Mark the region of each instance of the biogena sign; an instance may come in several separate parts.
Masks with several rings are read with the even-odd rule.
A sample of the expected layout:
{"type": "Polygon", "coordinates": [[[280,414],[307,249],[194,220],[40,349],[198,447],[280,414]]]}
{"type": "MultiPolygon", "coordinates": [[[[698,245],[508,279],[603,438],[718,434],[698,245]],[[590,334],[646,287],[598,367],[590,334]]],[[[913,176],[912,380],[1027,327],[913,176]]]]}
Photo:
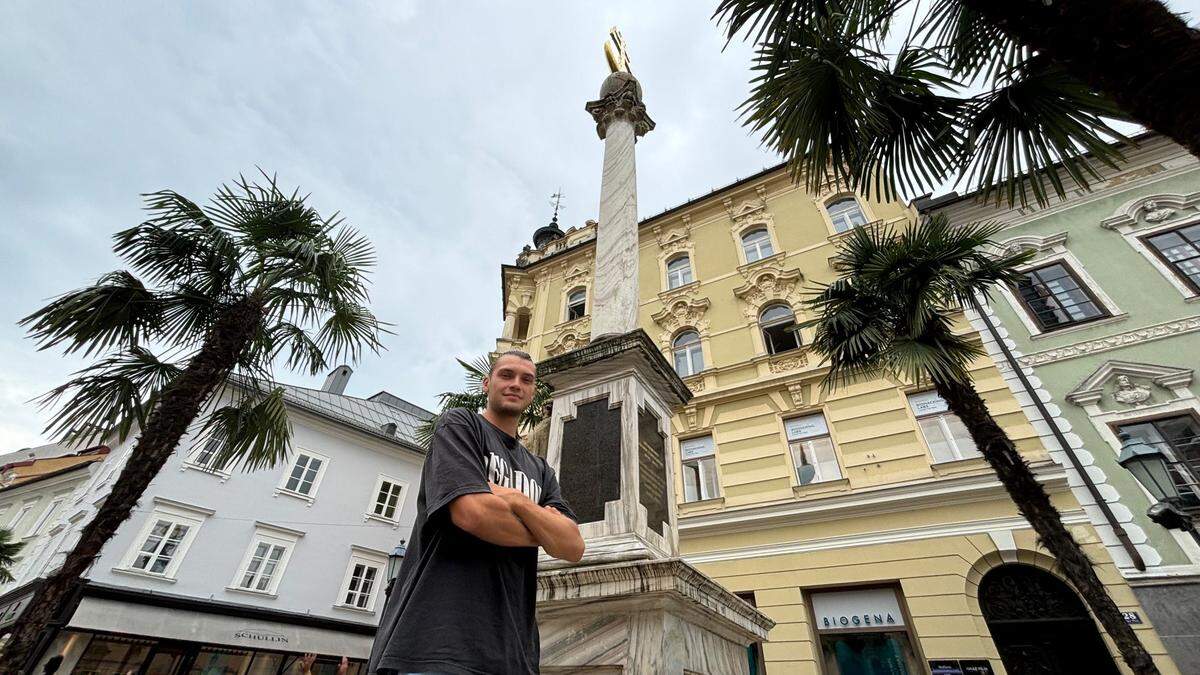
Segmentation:
{"type": "Polygon", "coordinates": [[[810,595],[818,630],[875,629],[889,627],[901,627],[905,626],[896,589],[891,587],[877,587],[871,588],[814,592],[810,595]]]}

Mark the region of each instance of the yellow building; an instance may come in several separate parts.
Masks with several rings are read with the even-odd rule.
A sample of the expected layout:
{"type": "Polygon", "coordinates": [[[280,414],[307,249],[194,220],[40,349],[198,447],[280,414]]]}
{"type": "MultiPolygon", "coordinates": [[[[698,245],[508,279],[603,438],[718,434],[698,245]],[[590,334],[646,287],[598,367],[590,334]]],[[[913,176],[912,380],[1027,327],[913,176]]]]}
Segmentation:
{"type": "MultiPolygon", "coordinates": [[[[1000,657],[1070,664],[1064,672],[1117,672],[1098,641],[1117,654],[1064,582],[955,416],[946,412],[937,396],[883,378],[826,393],[819,385],[825,370],[806,346],[812,335],[794,329],[808,285],[834,278],[829,262],[840,233],[869,221],[902,222],[916,215],[906,205],[865,200],[831,188],[815,196],[792,183],[784,167],[776,167],[640,222],[639,321],[696,395],[673,419],[675,476],[681,552],[685,559],[752,603],[778,623],[758,652],[769,673],[905,672],[928,672],[934,666],[955,666],[968,673],[1005,672],[1000,657]]],[[[588,343],[595,227],[592,221],[563,233],[554,224],[540,229],[514,265],[503,265],[504,328],[497,349],[524,348],[538,361],[588,343]]],[[[1099,574],[1164,673],[1178,672],[1069,484],[1066,469],[1053,461],[998,368],[982,360],[972,369],[977,388],[1052,495],[1070,529],[1097,563],[1099,574]]]]}

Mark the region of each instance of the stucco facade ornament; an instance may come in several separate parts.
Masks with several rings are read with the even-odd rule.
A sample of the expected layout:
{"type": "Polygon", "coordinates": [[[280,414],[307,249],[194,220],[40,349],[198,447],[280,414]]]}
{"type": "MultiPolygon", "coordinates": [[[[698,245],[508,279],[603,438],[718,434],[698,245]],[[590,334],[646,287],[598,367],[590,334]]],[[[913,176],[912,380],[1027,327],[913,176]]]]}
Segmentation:
{"type": "Polygon", "coordinates": [[[1200,204],[1200,191],[1189,193],[1162,193],[1135,198],[1125,203],[1115,211],[1113,215],[1099,222],[1102,228],[1125,233],[1139,229],[1140,221],[1154,225],[1165,221],[1175,216],[1181,211],[1194,212],[1200,204]]]}
{"type": "Polygon", "coordinates": [[[590,344],[590,322],[582,323],[588,320],[584,319],[577,322],[572,322],[571,326],[559,334],[553,342],[546,346],[546,351],[549,356],[556,356],[590,344]]]}
{"type": "Polygon", "coordinates": [[[736,228],[750,221],[759,221],[768,219],[766,196],[766,188],[762,185],[755,187],[756,193],[756,198],[747,199],[735,206],[732,198],[726,198],[721,201],[736,228]]]}
{"type": "Polygon", "coordinates": [[[1152,200],[1146,202],[1143,207],[1143,216],[1146,221],[1153,223],[1161,222],[1171,217],[1175,212],[1175,210],[1161,207],[1158,202],[1152,200]]]}
{"type": "Polygon", "coordinates": [[[703,376],[694,376],[683,380],[685,384],[693,393],[704,391],[705,385],[703,376]]]}
{"type": "Polygon", "coordinates": [[[689,406],[684,409],[686,423],[689,431],[696,429],[697,423],[697,408],[694,406],[689,406]]]}
{"type": "Polygon", "coordinates": [[[617,72],[612,74],[605,80],[600,93],[601,97],[586,104],[585,109],[593,118],[597,126],[597,132],[600,139],[605,139],[609,124],[618,117],[627,119],[632,125],[636,136],[642,136],[654,129],[655,124],[648,114],[642,100],[641,86],[631,73],[617,72]]]}
{"type": "Polygon", "coordinates": [[[707,311],[711,303],[707,298],[697,298],[685,296],[677,298],[651,317],[654,322],[664,330],[660,333],[659,341],[664,349],[670,349],[672,337],[681,329],[687,327],[693,328],[702,335],[708,331],[709,325],[705,317],[707,311]]]}
{"type": "Polygon", "coordinates": [[[1131,382],[1127,376],[1122,374],[1117,376],[1116,381],[1116,389],[1112,395],[1115,400],[1126,405],[1137,405],[1145,402],[1149,399],[1151,394],[1149,387],[1131,382]]]}
{"type": "Polygon", "coordinates": [[[691,228],[690,217],[684,215],[681,225],[674,227],[655,226],[653,230],[660,253],[668,257],[681,252],[689,251],[692,243],[690,237],[691,228]]]}
{"type": "Polygon", "coordinates": [[[803,392],[803,384],[799,381],[787,383],[788,392],[793,406],[797,408],[803,407],[804,403],[803,392]]]}
{"type": "Polygon", "coordinates": [[[804,367],[807,363],[807,357],[805,353],[801,353],[789,355],[784,357],[774,358],[769,361],[769,369],[771,373],[780,373],[789,372],[804,367]]]}
{"type": "Polygon", "coordinates": [[[1018,359],[1024,366],[1035,366],[1120,348],[1129,345],[1147,342],[1176,335],[1200,330],[1200,315],[1159,324],[1132,331],[1108,336],[1023,356],[1018,359]]]}
{"type": "Polygon", "coordinates": [[[791,306],[801,300],[803,276],[798,269],[785,269],[781,260],[766,260],[761,264],[754,264],[741,269],[746,283],[732,291],[743,302],[743,312],[748,319],[756,320],[761,309],[770,302],[783,302],[791,306]]]}

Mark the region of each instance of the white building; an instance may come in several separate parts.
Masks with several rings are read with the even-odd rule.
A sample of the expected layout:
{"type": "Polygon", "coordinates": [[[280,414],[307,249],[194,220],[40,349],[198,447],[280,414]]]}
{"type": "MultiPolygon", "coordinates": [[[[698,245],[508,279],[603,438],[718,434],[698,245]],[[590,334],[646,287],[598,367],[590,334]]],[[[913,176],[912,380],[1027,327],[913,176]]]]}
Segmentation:
{"type": "MultiPolygon", "coordinates": [[[[41,658],[64,657],[59,673],[187,673],[261,675],[297,672],[296,660],[304,651],[322,654],[320,672],[331,671],[342,654],[353,659],[352,674],[368,656],[377,618],[382,608],[389,553],[410,534],[424,453],[413,432],[431,413],[384,391],[364,399],[343,394],[351,370],[343,365],[332,372],[321,391],[285,385],[293,431],[293,450],[286,465],[250,473],[223,471],[213,466],[214,447],[194,434],[186,436],[125,523],[103,549],[64,615],[64,626],[41,658]]],[[[107,460],[73,491],[56,516],[27,547],[15,582],[0,588],[0,625],[7,606],[14,617],[38,580],[60,564],[109,490],[135,442],[133,438],[114,447],[107,460]]]]}

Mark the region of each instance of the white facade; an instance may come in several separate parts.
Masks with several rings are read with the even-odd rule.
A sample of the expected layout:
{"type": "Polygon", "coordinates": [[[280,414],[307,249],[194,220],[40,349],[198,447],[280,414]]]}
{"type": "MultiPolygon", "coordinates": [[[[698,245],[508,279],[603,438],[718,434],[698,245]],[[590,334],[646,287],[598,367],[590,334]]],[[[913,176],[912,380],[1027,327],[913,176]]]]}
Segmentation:
{"type": "MultiPolygon", "coordinates": [[[[73,628],[126,634],[135,627],[155,638],[292,652],[343,650],[351,658],[365,658],[370,642],[369,631],[324,641],[317,633],[336,633],[339,623],[375,625],[383,606],[388,554],[411,533],[424,453],[411,436],[416,423],[430,413],[384,393],[368,399],[288,386],[289,415],[293,426],[292,453],[276,467],[247,473],[238,468],[225,472],[206,467],[205,440],[190,432],[87,573],[88,588],[123,589],[138,595],[161,594],[184,603],[169,622],[153,621],[154,608],[128,604],[111,612],[113,600],[84,597],[68,629],[47,654],[62,653],[66,658],[63,672],[81,656],[87,644],[67,644],[73,628]],[[285,627],[293,615],[309,628],[287,640],[285,627]],[[240,618],[222,622],[220,607],[228,604],[234,617],[259,616],[258,623],[240,618]],[[186,607],[191,601],[207,603],[191,622],[186,607]]],[[[128,461],[135,439],[119,444],[74,492],[53,523],[32,544],[17,581],[0,588],[5,593],[32,581],[60,564],[128,461]]]]}

